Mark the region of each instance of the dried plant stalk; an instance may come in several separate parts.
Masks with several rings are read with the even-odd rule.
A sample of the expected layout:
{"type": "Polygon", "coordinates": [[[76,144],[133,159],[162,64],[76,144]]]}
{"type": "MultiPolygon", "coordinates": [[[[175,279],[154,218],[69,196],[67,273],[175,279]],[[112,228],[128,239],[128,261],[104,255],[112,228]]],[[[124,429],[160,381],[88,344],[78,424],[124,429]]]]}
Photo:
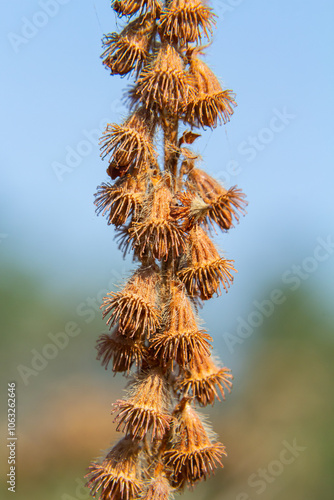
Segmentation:
{"type": "Polygon", "coordinates": [[[112,410],[119,431],[126,434],[100,461],[91,462],[87,476],[87,485],[100,500],[170,500],[174,493],[207,478],[221,462],[225,449],[196,410],[197,406],[204,407],[224,398],[233,386],[231,371],[212,358],[210,335],[199,326],[196,306],[233,284],[234,262],[222,256],[212,241],[210,230],[218,228],[225,232],[231,229],[245,211],[245,195],[235,186],[227,189],[197,166],[198,155],[190,148],[199,136],[194,129],[208,127],[213,129],[220,123],[229,121],[235,106],[234,93],[223,88],[217,78],[200,57],[204,50],[199,44],[203,37],[210,39],[215,23],[215,14],[204,0],[113,0],[112,7],[118,16],[127,18],[127,24],[121,32],[108,34],[103,39],[103,63],[113,75],[133,74],[136,82],[128,92],[130,107],[129,117],[120,125],[109,123],[101,140],[101,156],[109,160],[107,173],[113,182],[103,182],[96,193],[96,211],[107,217],[107,223],[115,226],[120,248],[125,254],[132,251],[138,267],[120,291],[108,293],[101,306],[108,325],[114,331],[100,335],[97,344],[97,357],[104,367],[131,377],[126,398],[115,402],[112,410]],[[159,158],[154,140],[161,131],[163,135],[164,158],[159,158]]]}

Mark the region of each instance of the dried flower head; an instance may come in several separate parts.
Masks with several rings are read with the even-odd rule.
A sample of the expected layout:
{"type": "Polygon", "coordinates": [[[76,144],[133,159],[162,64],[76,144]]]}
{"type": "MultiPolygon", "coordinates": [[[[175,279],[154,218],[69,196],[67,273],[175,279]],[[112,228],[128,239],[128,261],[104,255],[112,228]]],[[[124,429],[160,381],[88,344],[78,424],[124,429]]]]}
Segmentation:
{"type": "Polygon", "coordinates": [[[216,366],[211,356],[206,357],[199,359],[196,355],[186,368],[183,374],[179,376],[176,382],[176,390],[179,391],[182,396],[191,396],[195,398],[201,406],[206,406],[214,403],[215,397],[220,401],[219,392],[224,400],[225,398],[225,391],[231,392],[233,376],[228,368],[220,368],[216,366]]]}
{"type": "Polygon", "coordinates": [[[110,155],[110,167],[108,173],[113,180],[118,176],[123,176],[130,168],[139,169],[144,172],[152,165],[156,164],[156,154],[152,142],[152,135],[154,131],[155,124],[151,117],[147,115],[146,111],[142,109],[137,109],[126,121],[123,125],[109,124],[108,125],[101,140],[102,159],[110,155]]]}
{"type": "Polygon", "coordinates": [[[170,189],[163,179],[153,186],[150,193],[141,215],[138,220],[133,222],[132,226],[129,229],[129,235],[133,242],[133,248],[141,257],[145,255],[151,254],[153,258],[160,260],[172,255],[179,256],[185,248],[185,234],[174,219],[170,216],[171,204],[173,197],[170,189]]]}
{"type": "Polygon", "coordinates": [[[140,366],[147,350],[145,346],[141,340],[129,338],[125,336],[116,329],[112,334],[102,334],[97,341],[97,350],[98,352],[97,359],[101,360],[101,364],[107,369],[110,362],[112,361],[112,372],[124,372],[128,373],[134,363],[138,367],[140,366]]]}
{"type": "Polygon", "coordinates": [[[104,318],[110,314],[107,324],[111,327],[118,322],[120,332],[128,337],[140,336],[145,333],[149,337],[158,327],[160,323],[160,314],[157,305],[158,300],[157,290],[157,286],[159,278],[155,266],[153,266],[139,268],[130,279],[123,290],[117,293],[113,292],[108,293],[104,298],[102,306],[104,309],[103,316],[104,318]]]}
{"type": "Polygon", "coordinates": [[[95,195],[95,200],[96,210],[98,214],[107,215],[108,220],[108,224],[113,224],[117,227],[125,224],[127,220],[130,216],[136,217],[137,216],[144,197],[146,186],[145,178],[135,178],[129,175],[127,175],[117,180],[112,186],[110,183],[104,183],[98,187],[98,191],[95,195]]]}
{"type": "Polygon", "coordinates": [[[233,108],[236,104],[233,93],[229,90],[223,90],[217,78],[204,62],[195,56],[195,50],[189,48],[188,53],[190,67],[189,71],[188,82],[193,88],[194,92],[190,97],[186,106],[185,113],[185,121],[197,127],[208,127],[215,128],[219,121],[225,123],[230,120],[230,117],[233,113],[233,108]]]}
{"type": "Polygon", "coordinates": [[[111,74],[115,74],[124,75],[132,71],[138,72],[147,58],[150,44],[150,39],[153,33],[154,27],[153,19],[147,15],[138,18],[127,25],[121,33],[114,33],[105,35],[102,41],[103,43],[104,51],[102,55],[103,63],[110,71],[111,74]]]}
{"type": "Polygon", "coordinates": [[[152,338],[151,346],[151,350],[155,357],[161,360],[164,365],[171,364],[172,368],[175,362],[184,368],[190,361],[195,354],[200,358],[210,355],[210,346],[209,342],[213,339],[203,330],[199,330],[191,304],[180,282],[171,283],[170,298],[164,310],[164,316],[166,319],[166,323],[159,333],[152,338]]]}
{"type": "Polygon", "coordinates": [[[152,439],[156,438],[161,439],[169,428],[171,417],[169,413],[170,397],[166,380],[159,370],[154,369],[149,372],[143,374],[132,383],[128,392],[128,398],[125,400],[119,400],[115,403],[113,412],[118,412],[116,419],[118,423],[117,430],[121,430],[134,438],[141,439],[151,430],[152,439]]]}
{"type": "Polygon", "coordinates": [[[157,52],[149,65],[143,69],[138,79],[136,87],[132,90],[131,97],[133,103],[139,101],[148,109],[157,111],[168,110],[177,113],[180,108],[184,106],[184,102],[188,102],[188,96],[192,93],[192,89],[188,83],[182,58],[175,48],[171,45],[164,43],[157,52]]]}
{"type": "Polygon", "coordinates": [[[189,174],[188,181],[188,187],[190,191],[179,195],[182,206],[174,209],[174,216],[178,216],[184,218],[184,223],[188,228],[197,223],[204,222],[205,225],[216,223],[221,230],[225,231],[231,228],[234,222],[239,222],[239,214],[245,215],[245,207],[247,204],[244,193],[235,186],[227,190],[223,186],[204,171],[194,167],[189,174]]]}
{"type": "Polygon", "coordinates": [[[170,443],[170,448],[164,454],[164,459],[167,467],[171,467],[171,480],[174,485],[181,487],[187,482],[191,485],[200,480],[206,479],[218,465],[222,466],[221,459],[222,455],[226,455],[224,446],[220,443],[214,442],[210,435],[206,427],[194,408],[192,408],[185,397],[180,403],[174,412],[176,419],[174,430],[174,438],[170,443]]]}
{"type": "Polygon", "coordinates": [[[160,21],[161,25],[161,32],[163,39],[167,40],[171,43],[175,43],[180,42],[186,44],[192,42],[198,42],[201,38],[203,33],[208,39],[212,33],[212,27],[214,23],[214,15],[212,10],[200,0],[172,0],[166,10],[161,17],[160,21]]]}
{"type": "Polygon", "coordinates": [[[140,13],[148,12],[150,14],[155,17],[159,16],[161,10],[161,6],[159,0],[112,0],[112,6],[116,13],[122,16],[131,16],[139,12],[140,13]]]}
{"type": "Polygon", "coordinates": [[[205,231],[199,226],[194,226],[189,233],[189,248],[187,256],[184,261],[184,265],[178,273],[178,276],[185,285],[189,294],[192,296],[199,295],[202,300],[209,300],[215,293],[220,294],[220,283],[224,288],[226,292],[233,280],[232,272],[235,270],[231,261],[220,257],[213,243],[205,231]]]}
{"type": "Polygon", "coordinates": [[[140,447],[138,443],[130,438],[125,437],[108,453],[102,463],[94,462],[89,466],[89,471],[87,475],[88,480],[87,485],[91,490],[93,497],[100,491],[99,500],[132,500],[137,499],[142,486],[139,463],[139,457],[140,447]]]}

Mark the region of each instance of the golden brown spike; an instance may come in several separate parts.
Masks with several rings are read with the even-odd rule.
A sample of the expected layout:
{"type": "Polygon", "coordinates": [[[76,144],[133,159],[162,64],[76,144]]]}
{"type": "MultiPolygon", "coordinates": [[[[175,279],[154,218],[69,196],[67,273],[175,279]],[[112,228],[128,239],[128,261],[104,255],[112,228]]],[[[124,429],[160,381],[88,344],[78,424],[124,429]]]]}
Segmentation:
{"type": "Polygon", "coordinates": [[[224,90],[215,75],[199,57],[206,48],[198,46],[202,38],[211,38],[215,15],[205,0],[111,0],[112,8],[127,21],[121,32],[104,36],[103,62],[112,74],[133,76],[134,82],[127,94],[131,115],[121,124],[109,124],[101,140],[101,156],[108,159],[107,173],[114,182],[102,183],[96,194],[96,211],[106,216],[108,223],[114,225],[120,249],[126,254],[130,251],[138,267],[122,290],[107,294],[101,307],[109,327],[116,327],[112,333],[101,335],[97,343],[98,358],[104,367],[128,376],[134,371],[126,397],[113,405],[118,431],[125,432],[126,437],[110,451],[103,461],[90,464],[88,484],[93,495],[100,495],[100,500],[171,500],[173,494],[208,477],[220,463],[226,449],[215,438],[195,409],[196,405],[205,406],[222,397],[232,388],[232,375],[228,369],[216,365],[211,356],[211,337],[199,326],[196,312],[203,301],[209,299],[223,287],[226,291],[233,280],[233,262],[220,256],[208,233],[212,227],[227,231],[238,221],[246,204],[243,193],[235,187],[226,189],[197,166],[200,156],[190,148],[199,136],[195,128],[214,127],[229,120],[235,106],[234,95],[230,90],[224,90]],[[182,122],[188,125],[185,130],[178,130],[182,122]],[[163,146],[156,144],[162,138],[163,146]]]}

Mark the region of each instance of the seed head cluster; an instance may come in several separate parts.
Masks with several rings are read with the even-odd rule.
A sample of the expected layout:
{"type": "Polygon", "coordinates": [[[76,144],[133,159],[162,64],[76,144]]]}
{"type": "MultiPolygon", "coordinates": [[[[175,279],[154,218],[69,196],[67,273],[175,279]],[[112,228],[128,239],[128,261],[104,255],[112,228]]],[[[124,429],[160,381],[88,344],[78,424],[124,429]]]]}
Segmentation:
{"type": "Polygon", "coordinates": [[[229,121],[236,105],[233,91],[222,88],[221,83],[201,57],[213,32],[216,16],[205,0],[113,0],[110,6],[125,23],[121,32],[108,34],[103,37],[103,63],[111,74],[134,76],[134,82],[127,92],[129,115],[122,124],[108,124],[101,140],[101,156],[108,161],[107,173],[110,179],[98,187],[96,195],[96,211],[106,217],[108,224],[114,226],[120,250],[132,254],[137,268],[120,291],[107,293],[100,308],[110,331],[101,335],[97,342],[97,357],[105,368],[130,378],[125,397],[113,403],[112,412],[117,430],[125,436],[108,451],[105,457],[91,463],[86,478],[92,494],[102,500],[170,500],[174,494],[207,478],[221,463],[226,450],[197,409],[222,400],[232,387],[232,373],[212,356],[212,337],[199,325],[198,310],[203,302],[229,289],[235,273],[234,262],[222,256],[212,240],[212,235],[218,229],[225,232],[234,226],[245,211],[245,196],[236,186],[225,188],[198,166],[200,158],[191,147],[200,135],[198,129],[213,128],[229,121]],[[160,137],[164,148],[157,144],[160,137]]]}

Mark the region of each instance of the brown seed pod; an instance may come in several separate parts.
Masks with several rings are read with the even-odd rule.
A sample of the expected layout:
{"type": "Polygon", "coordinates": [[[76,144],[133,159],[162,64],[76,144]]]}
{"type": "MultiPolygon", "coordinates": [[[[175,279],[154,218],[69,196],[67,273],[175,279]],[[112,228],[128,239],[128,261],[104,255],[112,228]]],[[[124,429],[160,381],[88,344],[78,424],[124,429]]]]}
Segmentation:
{"type": "Polygon", "coordinates": [[[144,12],[148,12],[154,17],[158,16],[161,10],[161,6],[159,0],[112,0],[112,7],[118,15],[123,16],[123,15],[130,16],[138,12],[142,13],[144,12]]]}
{"type": "Polygon", "coordinates": [[[183,60],[175,48],[170,45],[165,43],[160,48],[155,55],[150,63],[145,66],[140,75],[136,85],[130,93],[130,97],[132,104],[139,102],[147,108],[156,112],[169,111],[176,114],[184,105],[193,91],[187,80],[183,60]]]}
{"type": "Polygon", "coordinates": [[[210,432],[203,423],[200,417],[195,410],[190,405],[185,397],[179,404],[175,410],[174,415],[176,419],[173,430],[174,431],[173,438],[169,441],[167,450],[163,456],[166,466],[171,468],[172,472],[170,478],[174,486],[181,488],[187,484],[193,486],[197,481],[205,479],[209,476],[218,465],[223,467],[221,460],[222,455],[226,455],[224,446],[220,443],[214,442],[209,437],[210,432]]]}
{"type": "Polygon", "coordinates": [[[154,29],[154,22],[151,16],[141,16],[128,24],[120,34],[116,33],[105,35],[102,41],[104,50],[102,55],[103,63],[110,71],[112,75],[117,74],[124,75],[132,71],[139,72],[148,55],[154,29]]]}
{"type": "Polygon", "coordinates": [[[178,277],[185,285],[189,294],[193,296],[199,295],[202,300],[209,300],[215,293],[220,294],[220,283],[224,288],[226,292],[233,280],[232,271],[236,271],[231,261],[220,257],[213,243],[205,231],[200,226],[194,226],[189,233],[189,249],[187,255],[184,260],[184,264],[178,273],[178,277]]]}
{"type": "Polygon", "coordinates": [[[179,195],[179,199],[183,206],[174,208],[173,216],[184,218],[184,225],[190,227],[197,223],[204,223],[205,226],[216,224],[221,230],[226,231],[233,227],[234,223],[239,221],[240,214],[244,216],[247,203],[243,192],[235,186],[227,190],[217,181],[210,176],[204,171],[194,167],[189,174],[187,184],[189,191],[179,195]]]}
{"type": "Polygon", "coordinates": [[[154,356],[159,359],[161,363],[165,365],[169,364],[173,367],[174,363],[178,363],[182,367],[186,367],[196,353],[200,359],[201,358],[209,355],[211,347],[209,343],[212,339],[205,331],[198,328],[191,304],[185,293],[184,288],[180,282],[171,282],[170,298],[165,307],[163,316],[166,318],[166,325],[161,332],[152,337],[151,346],[151,351],[154,356]]]}
{"type": "Polygon", "coordinates": [[[173,197],[171,191],[164,181],[164,179],[160,179],[152,188],[148,199],[138,220],[133,222],[128,232],[129,236],[133,241],[132,245],[136,253],[141,257],[150,253],[153,258],[166,260],[168,256],[178,257],[185,248],[185,234],[175,221],[170,215],[170,208],[173,197]]]}
{"type": "Polygon", "coordinates": [[[125,400],[118,400],[114,405],[114,409],[112,413],[118,412],[115,421],[118,422],[117,430],[121,430],[134,438],[141,439],[151,430],[152,435],[152,439],[161,439],[169,428],[171,416],[168,412],[170,402],[170,398],[166,380],[160,371],[154,369],[138,377],[131,386],[128,392],[128,398],[125,400]]]}
{"type": "Polygon", "coordinates": [[[88,480],[86,486],[90,489],[93,497],[100,491],[99,500],[135,500],[138,496],[142,488],[141,473],[141,469],[139,459],[140,448],[138,442],[134,441],[128,437],[126,437],[114,446],[101,463],[97,462],[93,462],[89,467],[89,471],[86,477],[88,480]]]}
{"type": "Polygon", "coordinates": [[[201,406],[206,406],[214,403],[216,397],[220,402],[219,392],[224,400],[225,398],[225,391],[231,392],[233,376],[228,368],[218,368],[210,356],[199,359],[195,356],[191,361],[182,374],[176,379],[175,389],[183,396],[191,396],[195,398],[201,406]]]}
{"type": "Polygon", "coordinates": [[[103,215],[107,215],[108,224],[113,224],[117,227],[125,224],[127,220],[130,216],[137,217],[145,193],[146,185],[144,177],[136,178],[127,175],[117,180],[112,186],[110,183],[104,183],[99,187],[95,197],[96,212],[103,215]]]}
{"type": "Polygon", "coordinates": [[[100,143],[102,152],[101,154],[102,158],[110,156],[110,170],[109,174],[113,179],[120,175],[121,177],[131,168],[145,172],[151,165],[156,164],[156,153],[152,143],[152,139],[155,123],[143,108],[139,108],[125,121],[123,125],[112,124],[108,124],[100,143]]]}
{"type": "Polygon", "coordinates": [[[167,40],[171,43],[177,43],[186,44],[192,42],[196,42],[200,40],[203,33],[208,39],[212,33],[212,28],[214,24],[214,15],[212,10],[200,0],[172,0],[163,14],[160,19],[160,33],[164,40],[167,40]]]}
{"type": "Polygon", "coordinates": [[[116,329],[112,334],[102,334],[98,339],[96,348],[98,352],[97,359],[101,360],[101,364],[107,369],[110,362],[112,362],[112,372],[124,372],[128,374],[133,364],[139,368],[146,353],[146,348],[142,341],[126,337],[116,329]]]}
{"type": "Polygon", "coordinates": [[[160,313],[157,304],[159,300],[157,292],[157,285],[160,278],[155,265],[139,268],[130,279],[123,290],[117,293],[111,292],[104,299],[101,308],[104,308],[103,317],[110,315],[107,324],[110,328],[119,322],[119,332],[128,337],[140,336],[144,334],[148,337],[159,327],[160,321],[160,313]]]}
{"type": "Polygon", "coordinates": [[[208,127],[215,128],[218,123],[230,121],[230,117],[233,113],[233,107],[236,106],[235,95],[229,90],[223,90],[218,80],[214,74],[205,63],[194,55],[195,49],[189,49],[188,54],[190,67],[188,77],[188,81],[194,91],[190,96],[185,107],[185,121],[195,127],[208,127]]]}

